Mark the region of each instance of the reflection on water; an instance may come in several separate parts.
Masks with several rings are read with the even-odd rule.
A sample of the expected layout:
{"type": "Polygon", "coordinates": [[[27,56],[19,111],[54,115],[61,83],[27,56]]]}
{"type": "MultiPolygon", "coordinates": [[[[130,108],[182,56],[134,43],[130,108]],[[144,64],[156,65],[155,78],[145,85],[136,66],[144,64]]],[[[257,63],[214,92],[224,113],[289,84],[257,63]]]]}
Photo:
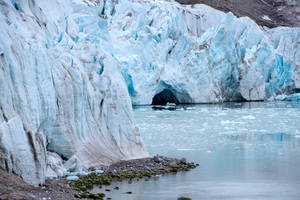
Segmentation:
{"type": "Polygon", "coordinates": [[[146,147],[151,154],[161,154],[176,157],[185,157],[189,160],[199,163],[200,167],[187,173],[159,177],[159,181],[152,179],[145,181],[134,182],[130,184],[126,183],[116,183],[108,187],[120,186],[120,191],[107,192],[114,199],[175,199],[182,194],[197,199],[296,199],[300,199],[300,103],[273,102],[256,102],[254,103],[235,103],[200,105],[193,105],[177,106],[175,110],[154,110],[150,107],[135,107],[134,113],[146,147]],[[127,190],[132,191],[134,194],[125,194],[127,190]]]}

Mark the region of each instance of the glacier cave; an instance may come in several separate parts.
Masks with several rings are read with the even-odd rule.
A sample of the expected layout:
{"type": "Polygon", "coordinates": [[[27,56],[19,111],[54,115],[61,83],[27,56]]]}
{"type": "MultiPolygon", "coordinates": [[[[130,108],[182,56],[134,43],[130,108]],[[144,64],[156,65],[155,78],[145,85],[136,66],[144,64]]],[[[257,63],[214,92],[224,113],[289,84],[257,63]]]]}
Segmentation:
{"type": "Polygon", "coordinates": [[[164,89],[164,90],[155,95],[152,100],[152,105],[166,105],[168,103],[173,103],[178,104],[180,103],[174,93],[169,89],[164,89]]]}

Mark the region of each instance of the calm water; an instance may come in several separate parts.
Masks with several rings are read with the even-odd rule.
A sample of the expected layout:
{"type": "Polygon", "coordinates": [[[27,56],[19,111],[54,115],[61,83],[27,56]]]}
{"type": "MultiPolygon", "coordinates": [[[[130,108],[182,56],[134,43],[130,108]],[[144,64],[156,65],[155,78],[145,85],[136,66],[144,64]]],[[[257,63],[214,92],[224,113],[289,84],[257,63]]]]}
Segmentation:
{"type": "Polygon", "coordinates": [[[173,200],[182,195],[190,197],[194,200],[233,199],[239,200],[243,199],[300,200],[300,103],[287,103],[283,102],[267,103],[235,103],[215,105],[202,105],[178,107],[175,111],[163,110],[153,110],[151,106],[147,107],[136,107],[134,111],[137,123],[148,151],[152,154],[160,154],[175,157],[184,157],[201,165],[191,172],[174,174],[131,183],[115,183],[107,188],[111,189],[118,185],[121,190],[105,193],[114,199],[135,200],[151,200],[156,199],[173,200]],[[133,194],[126,194],[129,190],[133,194]]]}

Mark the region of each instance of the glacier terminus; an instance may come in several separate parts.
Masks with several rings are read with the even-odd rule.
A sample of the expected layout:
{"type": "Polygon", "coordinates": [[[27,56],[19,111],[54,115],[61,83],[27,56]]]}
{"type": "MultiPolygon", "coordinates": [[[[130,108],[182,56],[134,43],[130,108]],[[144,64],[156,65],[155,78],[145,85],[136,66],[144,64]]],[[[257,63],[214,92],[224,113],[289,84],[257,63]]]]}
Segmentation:
{"type": "Polygon", "coordinates": [[[44,183],[46,177],[56,177],[65,175],[67,171],[83,171],[95,166],[106,165],[122,160],[149,157],[132,114],[132,105],[149,105],[156,102],[162,104],[163,99],[175,103],[215,103],[231,101],[300,100],[300,28],[283,27],[269,28],[260,26],[248,17],[237,17],[230,13],[224,13],[203,4],[189,5],[182,5],[173,1],[151,0],[56,0],[49,1],[36,0],[0,0],[0,168],[19,175],[26,181],[35,185],[44,183]]]}

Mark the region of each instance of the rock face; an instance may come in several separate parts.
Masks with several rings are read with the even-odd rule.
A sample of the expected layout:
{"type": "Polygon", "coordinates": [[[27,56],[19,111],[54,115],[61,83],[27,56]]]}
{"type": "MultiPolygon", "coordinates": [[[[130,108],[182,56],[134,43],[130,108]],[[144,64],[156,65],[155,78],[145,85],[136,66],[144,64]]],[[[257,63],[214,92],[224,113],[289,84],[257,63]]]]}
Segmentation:
{"type": "MultiPolygon", "coordinates": [[[[101,14],[101,4],[90,1],[35,1],[31,0],[13,1],[5,0],[0,2],[0,129],[0,167],[23,177],[26,181],[36,185],[43,182],[45,178],[47,154],[46,149],[55,152],[65,159],[68,159],[75,156],[84,168],[100,165],[106,165],[121,159],[127,159],[147,156],[132,114],[131,103],[126,86],[120,72],[120,66],[106,49],[102,42],[107,36],[105,27],[107,23],[106,16],[101,14]]],[[[49,165],[57,163],[55,161],[49,161],[49,165]]]]}
{"type": "Polygon", "coordinates": [[[175,0],[178,2],[184,4],[196,4],[203,3],[225,12],[233,12],[237,16],[241,17],[243,16],[247,16],[254,20],[254,21],[260,25],[269,27],[273,28],[279,26],[289,26],[300,27],[300,0],[253,0],[249,1],[243,0],[175,0]]]}

